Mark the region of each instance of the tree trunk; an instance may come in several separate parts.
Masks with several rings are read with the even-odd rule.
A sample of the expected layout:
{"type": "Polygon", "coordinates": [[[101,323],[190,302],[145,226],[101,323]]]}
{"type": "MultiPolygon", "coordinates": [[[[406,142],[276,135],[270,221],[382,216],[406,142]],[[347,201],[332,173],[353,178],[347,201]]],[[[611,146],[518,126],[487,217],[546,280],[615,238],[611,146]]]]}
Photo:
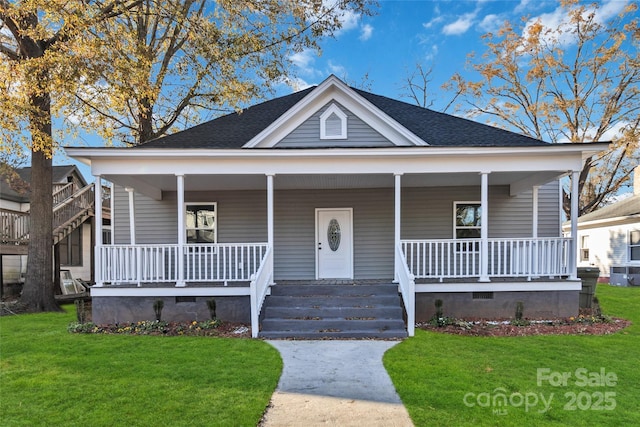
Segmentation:
{"type": "MultiPolygon", "coordinates": [[[[20,301],[28,311],[34,312],[51,311],[61,311],[54,297],[53,266],[53,241],[52,234],[53,212],[52,181],[52,156],[42,148],[38,149],[34,141],[36,148],[31,151],[30,208],[30,220],[28,253],[26,277],[20,301]]],[[[32,135],[34,139],[47,135],[51,138],[51,123],[50,102],[48,96],[32,96],[32,104],[36,112],[31,119],[32,135]]]]}

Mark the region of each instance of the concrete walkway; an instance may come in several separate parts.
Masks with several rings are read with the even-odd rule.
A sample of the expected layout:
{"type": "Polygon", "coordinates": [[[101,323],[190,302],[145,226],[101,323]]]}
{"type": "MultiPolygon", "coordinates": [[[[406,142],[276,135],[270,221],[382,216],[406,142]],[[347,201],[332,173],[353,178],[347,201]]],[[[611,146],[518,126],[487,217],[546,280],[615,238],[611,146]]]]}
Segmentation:
{"type": "Polygon", "coordinates": [[[272,427],[295,426],[368,426],[391,426],[404,427],[413,425],[382,363],[382,356],[390,348],[397,344],[397,341],[377,341],[359,340],[339,341],[335,340],[321,341],[274,341],[267,341],[279,351],[284,363],[283,373],[261,425],[272,427]]]}

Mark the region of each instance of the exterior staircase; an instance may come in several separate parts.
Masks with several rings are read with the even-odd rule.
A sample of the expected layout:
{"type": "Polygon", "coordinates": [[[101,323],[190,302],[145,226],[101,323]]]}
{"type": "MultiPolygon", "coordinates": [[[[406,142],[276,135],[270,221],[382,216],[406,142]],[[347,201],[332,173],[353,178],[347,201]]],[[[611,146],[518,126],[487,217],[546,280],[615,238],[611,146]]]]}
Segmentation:
{"type": "MultiPolygon", "coordinates": [[[[55,188],[53,194],[54,207],[53,212],[53,227],[52,231],[53,243],[56,244],[66,237],[94,214],[94,183],[79,189],[72,183],[60,188],[55,188]]],[[[29,227],[30,213],[0,209],[0,233],[2,254],[23,255],[27,253],[27,246],[29,242],[29,227]]]]}
{"type": "Polygon", "coordinates": [[[325,339],[329,338],[344,339],[365,338],[398,339],[407,337],[400,297],[397,285],[388,283],[356,284],[351,282],[331,284],[297,282],[281,283],[271,288],[271,295],[266,298],[264,308],[264,316],[259,336],[263,338],[276,339],[325,339]]]}

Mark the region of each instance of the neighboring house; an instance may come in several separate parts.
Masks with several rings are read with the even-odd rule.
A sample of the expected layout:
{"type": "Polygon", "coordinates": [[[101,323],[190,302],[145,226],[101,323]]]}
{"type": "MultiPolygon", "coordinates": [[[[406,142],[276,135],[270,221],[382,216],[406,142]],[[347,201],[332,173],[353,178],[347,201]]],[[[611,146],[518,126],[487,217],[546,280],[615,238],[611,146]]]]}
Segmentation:
{"type": "MultiPolygon", "coordinates": [[[[582,216],[578,218],[578,266],[596,266],[600,271],[600,281],[607,282],[618,285],[640,285],[640,165],[634,170],[634,192],[632,196],[582,216]]],[[[566,224],[563,228],[568,229],[570,225],[566,224]]]]}
{"type": "MultiPolygon", "coordinates": [[[[54,202],[54,221],[52,235],[52,241],[59,256],[59,265],[61,269],[69,270],[74,278],[91,281],[93,277],[93,208],[95,200],[93,185],[89,185],[76,167],[72,165],[53,166],[53,182],[52,195],[54,202]]],[[[30,183],[31,167],[15,169],[15,173],[5,173],[0,180],[0,219],[2,240],[0,250],[3,283],[9,285],[23,282],[26,269],[29,239],[30,183]]],[[[103,216],[107,225],[109,216],[107,210],[103,216]]]]}
{"type": "MultiPolygon", "coordinates": [[[[338,315],[345,305],[337,299],[334,307],[322,307],[322,315],[311,315],[297,307],[270,309],[299,292],[314,301],[316,293],[329,292],[322,284],[335,283],[330,292],[360,292],[359,306],[371,305],[379,283],[393,283],[398,307],[401,295],[407,334],[412,335],[415,321],[426,321],[433,315],[435,300],[443,300],[444,315],[459,317],[513,317],[517,302],[523,301],[527,318],[577,315],[581,283],[576,274],[574,240],[562,237],[559,178],[571,174],[576,178],[586,157],[606,149],[608,144],[552,144],[352,88],[332,75],[318,86],[268,101],[177,133],[131,148],[66,148],[67,154],[90,165],[94,176],[114,183],[113,241],[110,245],[97,241],[96,285],[91,290],[94,322],[108,323],[154,319],[153,302],[164,301],[164,321],[208,318],[207,300],[216,299],[219,318],[251,322],[253,336],[274,336],[273,325],[279,325],[287,336],[315,321],[338,315]]],[[[383,315],[357,316],[342,314],[343,320],[357,322],[383,315]]],[[[572,187],[574,222],[577,216],[577,184],[572,187]]],[[[315,331],[330,335],[344,326],[315,331]]],[[[383,331],[387,326],[376,323],[373,327],[383,331]]]]}

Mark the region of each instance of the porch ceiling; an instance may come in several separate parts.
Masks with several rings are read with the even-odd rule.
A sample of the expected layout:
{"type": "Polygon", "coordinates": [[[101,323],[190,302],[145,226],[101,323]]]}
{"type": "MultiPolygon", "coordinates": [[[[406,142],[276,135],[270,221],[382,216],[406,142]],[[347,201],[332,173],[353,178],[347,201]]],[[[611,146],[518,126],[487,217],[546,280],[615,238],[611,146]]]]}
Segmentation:
{"type": "MultiPolygon", "coordinates": [[[[276,175],[274,181],[274,189],[279,190],[310,189],[384,188],[394,186],[394,176],[390,174],[353,174],[337,172],[333,174],[298,174],[276,175]]],[[[206,175],[185,175],[185,191],[209,191],[266,190],[266,175],[226,175],[208,174],[206,175]]],[[[402,187],[442,187],[476,185],[480,185],[480,176],[477,172],[461,173],[404,174],[402,178],[402,187]]],[[[106,175],[104,178],[120,186],[133,188],[144,193],[144,188],[151,188],[162,191],[177,191],[177,181],[175,175],[106,175]]],[[[489,175],[489,185],[509,185],[520,184],[526,190],[534,185],[541,185],[551,181],[562,175],[563,171],[539,173],[524,172],[494,172],[489,175]]]]}

